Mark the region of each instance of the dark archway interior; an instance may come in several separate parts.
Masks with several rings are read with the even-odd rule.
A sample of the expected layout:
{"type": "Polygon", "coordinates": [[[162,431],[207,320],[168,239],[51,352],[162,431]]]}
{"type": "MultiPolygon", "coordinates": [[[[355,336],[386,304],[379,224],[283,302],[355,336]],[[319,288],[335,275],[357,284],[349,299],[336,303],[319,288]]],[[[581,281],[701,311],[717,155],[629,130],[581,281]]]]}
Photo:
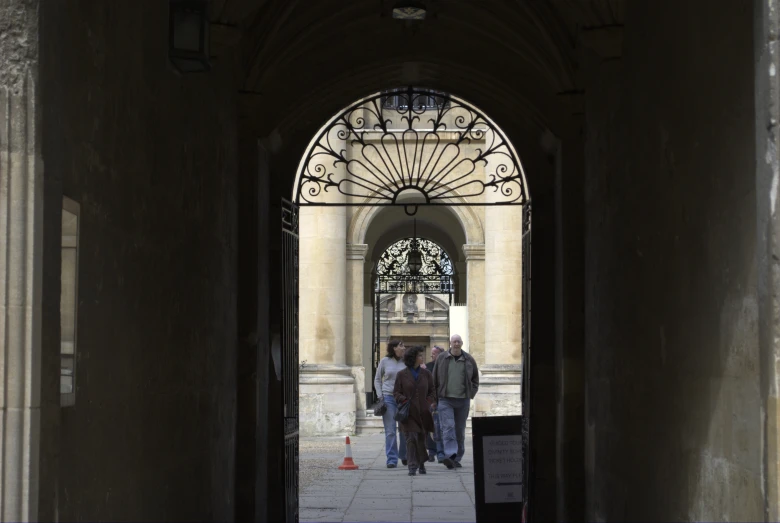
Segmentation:
{"type": "Polygon", "coordinates": [[[414,28],[390,18],[391,0],[211,0],[212,71],[197,75],[177,75],[168,62],[167,2],[11,1],[38,6],[39,127],[44,170],[44,227],[40,481],[40,520],[279,520],[279,392],[270,359],[270,339],[279,329],[280,198],[290,197],[298,163],[313,134],[334,112],[367,93],[408,84],[452,92],[481,108],[507,133],[523,162],[533,197],[532,326],[533,520],[760,520],[768,505],[766,426],[769,351],[760,332],[768,288],[761,272],[768,261],[759,252],[767,228],[756,226],[769,211],[767,192],[756,193],[757,152],[768,124],[756,122],[754,47],[763,19],[753,2],[737,0],[671,2],[550,0],[425,1],[432,17],[414,28]],[[77,399],[74,407],[59,408],[60,207],[63,194],[81,204],[77,399]]]}

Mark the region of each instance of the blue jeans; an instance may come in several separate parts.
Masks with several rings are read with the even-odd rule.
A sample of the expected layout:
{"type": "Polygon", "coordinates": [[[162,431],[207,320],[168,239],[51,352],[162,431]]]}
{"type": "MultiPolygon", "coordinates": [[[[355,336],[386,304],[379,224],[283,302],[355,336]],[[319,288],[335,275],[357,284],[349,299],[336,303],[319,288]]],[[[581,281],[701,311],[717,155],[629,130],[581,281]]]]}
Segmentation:
{"type": "Polygon", "coordinates": [[[434,423],[435,432],[433,438],[428,433],[426,436],[426,446],[429,453],[429,457],[436,457],[440,463],[445,457],[443,446],[441,427],[438,410],[436,409],[431,411],[434,423]]]}
{"type": "Polygon", "coordinates": [[[458,462],[460,462],[465,452],[465,429],[470,407],[470,399],[466,398],[439,398],[438,409],[441,428],[444,455],[458,462]]]}
{"type": "Polygon", "coordinates": [[[385,446],[386,450],[387,464],[397,464],[399,457],[402,461],[406,459],[406,440],[405,435],[401,434],[399,445],[398,441],[397,432],[401,432],[397,428],[397,423],[394,419],[395,412],[397,411],[397,406],[393,395],[384,395],[384,399],[387,409],[383,415],[383,420],[385,436],[385,446]]]}

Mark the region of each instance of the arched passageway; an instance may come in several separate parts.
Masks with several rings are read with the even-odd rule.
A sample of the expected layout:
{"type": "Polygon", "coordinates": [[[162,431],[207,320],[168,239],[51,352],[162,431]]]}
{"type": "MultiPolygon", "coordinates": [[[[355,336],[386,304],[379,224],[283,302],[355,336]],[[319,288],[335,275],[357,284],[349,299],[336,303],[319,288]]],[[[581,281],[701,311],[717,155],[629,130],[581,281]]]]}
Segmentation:
{"type": "MultiPolygon", "coordinates": [[[[389,286],[376,283],[376,263],[391,243],[405,237],[420,224],[420,235],[438,239],[455,256],[458,286],[450,295],[469,314],[462,327],[471,334],[465,343],[486,376],[479,414],[520,412],[520,380],[521,342],[528,338],[521,309],[523,286],[522,250],[530,250],[530,197],[521,162],[504,133],[475,106],[442,92],[410,87],[388,90],[361,99],[333,116],[314,136],[301,163],[293,191],[294,202],[300,205],[300,349],[303,366],[301,398],[308,422],[302,429],[302,435],[328,435],[354,431],[356,409],[360,418],[366,407],[362,398],[372,390],[373,374],[370,354],[380,354],[381,328],[366,328],[369,308],[373,324],[381,317],[371,290],[394,292],[389,286]],[[490,392],[493,374],[499,374],[505,389],[512,388],[510,376],[515,376],[516,397],[510,400],[490,392]],[[347,390],[341,390],[345,375],[354,377],[358,408],[345,408],[347,390]],[[322,388],[333,374],[339,389],[324,395],[322,388]]],[[[283,351],[294,353],[298,348],[291,337],[289,345],[282,337],[283,351]]],[[[430,282],[417,281],[418,275],[408,275],[415,288],[428,286],[430,282]]],[[[445,330],[436,341],[446,346],[448,336],[445,330]]],[[[426,327],[421,324],[416,328],[421,336],[426,327]]]]}
{"type": "Polygon", "coordinates": [[[279,330],[279,199],[291,195],[298,162],[322,122],[356,98],[392,85],[424,85],[460,94],[494,117],[521,155],[534,192],[533,307],[534,443],[534,520],[778,520],[778,509],[777,262],[777,55],[770,52],[778,26],[775,5],[768,1],[623,2],[525,1],[448,2],[421,0],[430,15],[420,24],[392,19],[393,1],[212,0],[208,4],[211,69],[203,74],[177,74],[168,61],[170,3],[1,1],[4,25],[0,66],[0,330],[2,341],[3,520],[280,520],[278,466],[279,401],[272,335],[279,330]],[[63,230],[63,196],[78,210],[78,230],[63,230]],[[71,378],[74,396],[63,399],[60,386],[71,378]],[[63,279],[63,268],[74,267],[78,278],[63,279]]]}
{"type": "MultiPolygon", "coordinates": [[[[525,415],[524,464],[528,464],[529,370],[520,371],[523,360],[530,361],[530,302],[529,291],[531,220],[531,195],[520,158],[502,130],[477,107],[450,94],[411,86],[389,89],[360,99],[332,117],[313,137],[299,166],[290,205],[293,218],[284,221],[281,350],[284,409],[284,465],[279,484],[296,485],[297,438],[363,434],[373,425],[388,437],[387,467],[396,467],[395,423],[390,408],[383,418],[372,418],[370,410],[377,399],[395,405],[383,376],[385,347],[391,339],[402,340],[408,349],[422,348],[426,357],[433,344],[449,347],[450,334],[457,335],[470,362],[469,396],[446,398],[443,391],[436,393],[445,406],[449,400],[459,405],[457,428],[441,428],[440,433],[458,432],[456,465],[461,465],[463,441],[472,416],[525,415]],[[446,245],[459,263],[454,265],[442,245],[446,245]],[[298,279],[286,276],[299,268],[298,279]],[[527,390],[521,395],[521,374],[527,390]]],[[[301,518],[322,517],[316,506],[320,497],[309,489],[300,499],[301,518]]],[[[289,512],[294,512],[299,492],[293,488],[284,490],[289,512]]],[[[520,503],[528,499],[527,489],[512,493],[520,503]]],[[[398,444],[401,461],[407,464],[403,441],[398,444]]],[[[530,472],[518,463],[517,479],[530,472]]],[[[417,461],[409,462],[409,475],[416,473],[417,461]]],[[[408,507],[422,518],[422,508],[408,507]]],[[[359,517],[348,508],[345,517],[359,517]]]]}

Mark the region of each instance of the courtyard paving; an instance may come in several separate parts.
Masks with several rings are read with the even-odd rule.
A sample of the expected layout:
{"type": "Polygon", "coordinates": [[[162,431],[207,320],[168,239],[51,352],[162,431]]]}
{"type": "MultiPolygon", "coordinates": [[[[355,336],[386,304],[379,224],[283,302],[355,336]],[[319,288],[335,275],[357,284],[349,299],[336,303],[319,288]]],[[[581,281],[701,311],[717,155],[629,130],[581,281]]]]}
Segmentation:
{"type": "Polygon", "coordinates": [[[300,522],[472,522],[476,520],[474,502],[473,465],[470,436],[466,441],[467,450],[462,462],[463,468],[450,470],[437,462],[427,464],[428,474],[409,477],[407,468],[386,469],[383,433],[350,437],[353,459],[360,469],[356,471],[342,471],[337,469],[344,457],[344,438],[303,438],[300,445],[300,522]]]}

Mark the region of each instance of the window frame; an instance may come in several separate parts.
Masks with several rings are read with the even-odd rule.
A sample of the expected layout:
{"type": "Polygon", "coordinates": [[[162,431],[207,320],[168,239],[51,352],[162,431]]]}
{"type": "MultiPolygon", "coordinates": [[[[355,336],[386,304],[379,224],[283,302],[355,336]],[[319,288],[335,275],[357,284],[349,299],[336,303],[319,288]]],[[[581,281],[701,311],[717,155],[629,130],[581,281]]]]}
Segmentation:
{"type": "MultiPolygon", "coordinates": [[[[78,336],[79,282],[79,268],[80,246],[81,240],[80,235],[81,225],[80,204],[67,196],[63,196],[62,203],[62,210],[76,216],[74,276],[73,319],[73,349],[72,354],[65,355],[62,350],[62,334],[60,334],[60,388],[62,385],[62,364],[63,356],[72,358],[72,369],[71,374],[72,384],[72,388],[71,392],[64,392],[60,391],[60,406],[65,407],[74,406],[76,399],[77,367],[78,336]]],[[[66,247],[63,241],[65,237],[62,232],[62,225],[61,228],[61,254],[66,247]]],[[[61,293],[62,291],[62,256],[60,269],[61,277],[61,293]]],[[[62,316],[62,300],[60,303],[60,313],[62,316]]]]}

